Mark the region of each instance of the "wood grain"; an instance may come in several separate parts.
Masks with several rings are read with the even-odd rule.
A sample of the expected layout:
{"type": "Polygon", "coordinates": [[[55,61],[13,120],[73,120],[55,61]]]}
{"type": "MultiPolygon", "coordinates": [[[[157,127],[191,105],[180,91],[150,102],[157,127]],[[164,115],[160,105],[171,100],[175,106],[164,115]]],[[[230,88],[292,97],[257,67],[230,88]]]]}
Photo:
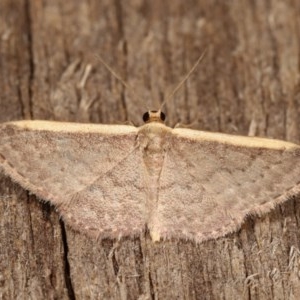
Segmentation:
{"type": "MultiPolygon", "coordinates": [[[[173,126],[178,123],[189,124],[198,129],[247,135],[251,121],[257,136],[276,138],[299,143],[299,20],[300,2],[295,0],[247,1],[157,1],[132,0],[128,1],[72,1],[66,0],[44,1],[2,0],[0,6],[0,122],[22,119],[37,119],[119,124],[130,121],[137,125],[142,124],[142,115],[149,108],[156,108],[189,69],[207,46],[208,50],[204,61],[166,108],[168,125],[173,126]],[[106,71],[94,57],[98,53],[133,87],[138,95],[138,100],[106,71]]],[[[68,299],[191,299],[297,299],[300,295],[298,272],[300,199],[293,199],[260,218],[250,218],[240,231],[224,238],[198,245],[180,240],[154,244],[148,235],[118,243],[110,240],[98,243],[73,232],[60,221],[53,207],[42,203],[5,177],[1,177],[0,226],[0,293],[3,299],[27,298],[68,299]]]]}

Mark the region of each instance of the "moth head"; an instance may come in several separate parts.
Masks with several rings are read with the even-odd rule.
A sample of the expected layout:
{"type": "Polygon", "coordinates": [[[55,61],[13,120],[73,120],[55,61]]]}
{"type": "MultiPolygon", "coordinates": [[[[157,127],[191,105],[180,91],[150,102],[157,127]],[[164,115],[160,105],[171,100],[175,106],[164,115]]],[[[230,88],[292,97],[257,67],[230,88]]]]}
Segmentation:
{"type": "Polygon", "coordinates": [[[143,120],[145,123],[156,122],[164,123],[165,119],[165,114],[159,110],[160,111],[147,111],[143,116],[143,120]]]}

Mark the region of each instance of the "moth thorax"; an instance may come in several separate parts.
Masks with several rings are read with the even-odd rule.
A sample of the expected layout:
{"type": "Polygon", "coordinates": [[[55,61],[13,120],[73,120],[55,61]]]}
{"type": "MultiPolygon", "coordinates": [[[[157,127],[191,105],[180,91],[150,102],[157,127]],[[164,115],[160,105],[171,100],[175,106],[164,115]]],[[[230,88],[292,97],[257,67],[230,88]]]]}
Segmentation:
{"type": "Polygon", "coordinates": [[[147,167],[148,173],[150,176],[154,176],[156,182],[158,181],[159,175],[164,164],[165,157],[165,153],[164,149],[166,141],[165,140],[165,133],[157,131],[148,131],[146,127],[145,130],[146,135],[142,138],[144,138],[142,143],[143,147],[143,157],[144,163],[147,167]]]}

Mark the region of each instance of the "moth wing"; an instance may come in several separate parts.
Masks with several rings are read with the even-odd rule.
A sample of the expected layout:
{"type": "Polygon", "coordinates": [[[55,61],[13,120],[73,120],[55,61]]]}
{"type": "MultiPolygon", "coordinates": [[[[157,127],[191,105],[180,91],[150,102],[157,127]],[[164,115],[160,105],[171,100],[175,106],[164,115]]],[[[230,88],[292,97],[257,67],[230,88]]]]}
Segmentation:
{"type": "Polygon", "coordinates": [[[0,128],[0,169],[23,187],[44,200],[48,200],[55,205],[65,221],[72,227],[94,237],[118,237],[129,234],[140,233],[144,228],[144,213],[146,196],[144,190],[142,163],[142,157],[136,146],[137,129],[133,126],[113,125],[100,125],[37,121],[20,121],[2,124],[0,128]]]}
{"type": "Polygon", "coordinates": [[[208,239],[220,237],[239,229],[247,215],[256,214],[260,215],[269,211],[276,205],[286,200],[290,196],[300,193],[300,147],[294,144],[282,141],[247,137],[241,137],[223,134],[202,132],[186,129],[174,129],[172,135],[168,138],[169,150],[166,154],[164,164],[161,172],[158,205],[154,221],[149,225],[154,239],[174,237],[181,238],[188,238],[199,242],[208,239]]]}

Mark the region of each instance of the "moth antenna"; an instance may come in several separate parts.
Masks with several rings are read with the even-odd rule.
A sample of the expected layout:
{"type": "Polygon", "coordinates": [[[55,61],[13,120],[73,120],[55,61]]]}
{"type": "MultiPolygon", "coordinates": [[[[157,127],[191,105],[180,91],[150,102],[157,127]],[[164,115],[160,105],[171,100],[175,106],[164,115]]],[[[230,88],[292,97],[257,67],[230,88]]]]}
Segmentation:
{"type": "Polygon", "coordinates": [[[113,76],[117,79],[133,94],[136,99],[137,100],[141,99],[140,98],[135,92],[133,87],[131,86],[123,80],[123,78],[116,73],[104,60],[100,55],[95,55],[95,56],[106,68],[113,76]]]}
{"type": "Polygon", "coordinates": [[[194,71],[196,68],[200,63],[203,59],[207,51],[207,49],[205,49],[196,62],[191,69],[179,83],[171,93],[171,94],[168,95],[161,105],[159,111],[161,111],[163,107],[166,103],[172,99],[175,94],[182,86],[187,80],[194,71]]]}

